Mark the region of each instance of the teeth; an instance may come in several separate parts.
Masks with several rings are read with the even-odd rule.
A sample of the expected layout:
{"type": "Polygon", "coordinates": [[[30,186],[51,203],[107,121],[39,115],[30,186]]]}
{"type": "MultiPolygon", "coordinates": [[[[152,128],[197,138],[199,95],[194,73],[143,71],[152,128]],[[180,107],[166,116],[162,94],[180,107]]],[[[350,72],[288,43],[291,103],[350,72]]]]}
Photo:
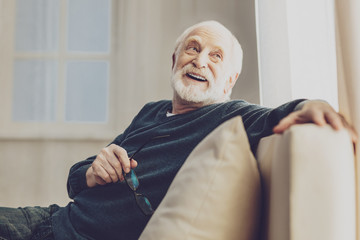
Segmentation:
{"type": "Polygon", "coordinates": [[[206,81],[206,79],[200,76],[192,74],[193,73],[186,73],[191,77],[201,81],[206,81]]]}

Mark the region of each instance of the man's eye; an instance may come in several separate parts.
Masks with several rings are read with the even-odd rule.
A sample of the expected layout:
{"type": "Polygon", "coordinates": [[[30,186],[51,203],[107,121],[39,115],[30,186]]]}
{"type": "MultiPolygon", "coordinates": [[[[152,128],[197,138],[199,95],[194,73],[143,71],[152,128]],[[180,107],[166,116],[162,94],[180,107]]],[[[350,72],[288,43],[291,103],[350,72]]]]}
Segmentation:
{"type": "Polygon", "coordinates": [[[212,56],[220,60],[222,60],[222,55],[218,53],[214,53],[212,56]]]}
{"type": "Polygon", "coordinates": [[[193,47],[189,46],[188,48],[187,46],[187,51],[194,52],[198,52],[198,51],[197,47],[193,47]]]}

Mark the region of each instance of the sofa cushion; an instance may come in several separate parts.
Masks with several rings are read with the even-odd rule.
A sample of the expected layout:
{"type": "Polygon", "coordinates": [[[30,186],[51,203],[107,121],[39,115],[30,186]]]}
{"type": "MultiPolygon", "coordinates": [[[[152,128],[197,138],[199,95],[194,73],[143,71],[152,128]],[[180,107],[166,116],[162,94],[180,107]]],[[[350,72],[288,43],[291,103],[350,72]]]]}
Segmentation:
{"type": "Polygon", "coordinates": [[[174,179],[166,195],[147,225],[140,238],[144,240],[151,239],[169,239],[173,240],[196,239],[223,240],[255,239],[258,231],[260,208],[260,181],[257,164],[251,152],[247,137],[240,117],[235,117],[222,124],[205,138],[192,152],[174,179]]]}

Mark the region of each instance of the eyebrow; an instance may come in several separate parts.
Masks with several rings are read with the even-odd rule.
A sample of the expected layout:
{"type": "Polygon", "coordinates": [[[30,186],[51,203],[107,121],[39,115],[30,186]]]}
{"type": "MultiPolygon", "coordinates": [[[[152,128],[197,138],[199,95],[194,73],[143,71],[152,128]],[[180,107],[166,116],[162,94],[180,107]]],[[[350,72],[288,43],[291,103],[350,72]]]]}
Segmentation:
{"type": "Polygon", "coordinates": [[[198,36],[192,36],[187,39],[186,40],[184,46],[186,46],[190,43],[194,42],[200,44],[201,46],[201,38],[198,36]]]}
{"type": "Polygon", "coordinates": [[[214,52],[217,52],[222,54],[223,56],[225,53],[225,52],[223,48],[219,46],[215,46],[214,49],[213,53],[214,52]]]}
{"type": "MultiPolygon", "coordinates": [[[[201,37],[194,35],[196,36],[192,36],[187,39],[186,40],[184,46],[188,46],[188,44],[194,42],[200,45],[201,45],[202,40],[201,37]]],[[[225,52],[223,48],[219,46],[215,45],[216,46],[212,48],[215,49],[211,51],[216,52],[217,52],[222,54],[223,56],[225,52]]]]}

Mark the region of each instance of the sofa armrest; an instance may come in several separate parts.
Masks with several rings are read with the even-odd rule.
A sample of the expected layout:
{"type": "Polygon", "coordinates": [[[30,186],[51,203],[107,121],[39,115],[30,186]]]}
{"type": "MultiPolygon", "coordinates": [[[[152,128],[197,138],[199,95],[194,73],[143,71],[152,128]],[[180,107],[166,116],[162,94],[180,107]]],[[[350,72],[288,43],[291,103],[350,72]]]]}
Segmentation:
{"type": "Polygon", "coordinates": [[[257,153],[262,180],[264,195],[264,210],[263,239],[274,240],[282,240],[355,239],[356,229],[355,177],[354,158],[352,144],[347,131],[334,131],[330,126],[320,127],[313,124],[294,125],[282,135],[272,135],[261,140],[257,153]]]}

